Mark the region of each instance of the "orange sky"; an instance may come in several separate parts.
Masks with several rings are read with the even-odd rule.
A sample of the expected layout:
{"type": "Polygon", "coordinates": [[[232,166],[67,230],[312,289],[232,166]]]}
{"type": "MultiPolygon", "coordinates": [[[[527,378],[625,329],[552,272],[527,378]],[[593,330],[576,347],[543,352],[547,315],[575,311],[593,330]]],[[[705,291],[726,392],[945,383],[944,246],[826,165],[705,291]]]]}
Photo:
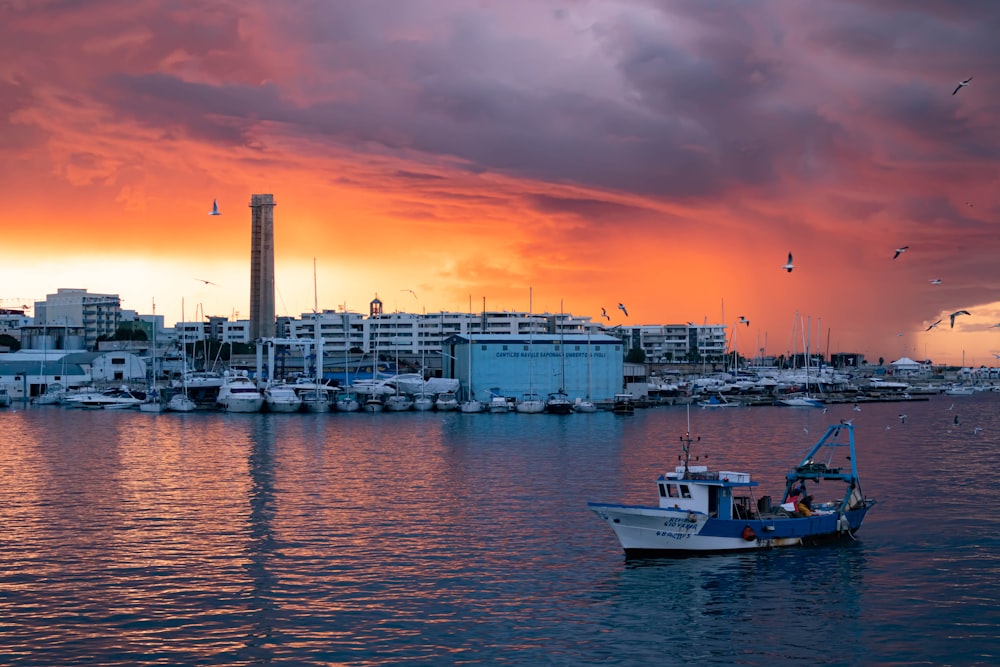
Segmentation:
{"type": "Polygon", "coordinates": [[[740,352],[788,353],[796,314],[812,322],[814,346],[892,360],[903,355],[951,363],[995,364],[1000,343],[1000,238],[997,233],[1000,84],[990,74],[999,60],[1000,5],[940,3],[817,2],[804,5],[768,2],[662,3],[638,0],[465,2],[171,2],[115,1],[87,3],[15,2],[0,6],[0,187],[5,205],[0,305],[16,306],[66,287],[121,294],[124,308],[165,314],[168,324],[199,311],[246,318],[249,312],[249,198],[254,192],[275,194],[277,313],[296,315],[312,310],[314,258],[320,308],[363,311],[377,293],[388,310],[431,311],[510,310],[560,311],[599,318],[604,306],[615,324],[751,321],[736,332],[740,352]],[[956,82],[972,74],[972,84],[952,96],[956,82]],[[796,269],[780,270],[791,250],[796,269]],[[206,215],[216,197],[223,215],[206,215]],[[969,310],[949,327],[949,312],[969,310]]]}

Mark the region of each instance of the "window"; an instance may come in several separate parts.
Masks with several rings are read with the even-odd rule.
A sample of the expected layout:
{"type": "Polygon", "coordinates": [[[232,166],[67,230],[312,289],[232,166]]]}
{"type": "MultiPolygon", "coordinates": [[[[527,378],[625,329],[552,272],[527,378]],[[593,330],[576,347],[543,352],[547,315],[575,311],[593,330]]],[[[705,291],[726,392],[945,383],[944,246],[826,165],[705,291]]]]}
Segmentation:
{"type": "Polygon", "coordinates": [[[508,347],[506,344],[502,346],[502,351],[508,351],[508,347]]]}
{"type": "Polygon", "coordinates": [[[690,490],[688,485],[680,485],[681,497],[686,498],[691,498],[690,490]]]}
{"type": "Polygon", "coordinates": [[[523,351],[527,352],[529,348],[528,344],[523,346],[523,351]]]}
{"type": "Polygon", "coordinates": [[[125,363],[125,359],[123,358],[112,358],[111,360],[111,364],[116,365],[124,365],[125,363]]]}
{"type": "Polygon", "coordinates": [[[675,498],[679,497],[679,493],[677,485],[669,484],[671,485],[667,485],[668,492],[670,497],[675,498]]]}
{"type": "Polygon", "coordinates": [[[660,497],[666,497],[666,494],[665,485],[661,483],[661,484],[657,485],[659,486],[659,491],[660,497]]]}
{"type": "Polygon", "coordinates": [[[487,351],[487,345],[481,345],[481,350],[483,351],[487,351]]]}

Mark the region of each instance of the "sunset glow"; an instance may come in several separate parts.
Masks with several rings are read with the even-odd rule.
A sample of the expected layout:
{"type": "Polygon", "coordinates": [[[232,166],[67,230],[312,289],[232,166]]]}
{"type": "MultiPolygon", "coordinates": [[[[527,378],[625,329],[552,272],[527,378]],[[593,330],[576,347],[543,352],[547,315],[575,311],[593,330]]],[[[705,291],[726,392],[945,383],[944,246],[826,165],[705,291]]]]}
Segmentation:
{"type": "Polygon", "coordinates": [[[390,312],[505,310],[565,311],[599,320],[605,306],[614,325],[751,322],[736,331],[739,352],[781,354],[803,345],[791,337],[796,316],[811,322],[813,348],[891,360],[903,356],[951,364],[995,365],[1000,346],[999,129],[1000,3],[955,3],[594,0],[588,1],[347,0],[338,2],[98,0],[87,2],[0,2],[0,142],[4,215],[0,307],[15,307],[67,287],[121,295],[124,308],[165,315],[167,325],[201,313],[245,318],[249,315],[250,195],[275,195],[276,312],[296,317],[318,306],[365,312],[376,293],[390,312]],[[791,250],[796,270],[780,270],[791,250]],[[969,310],[949,328],[948,313],[969,310]],[[223,215],[207,215],[215,198],[223,215]]]}

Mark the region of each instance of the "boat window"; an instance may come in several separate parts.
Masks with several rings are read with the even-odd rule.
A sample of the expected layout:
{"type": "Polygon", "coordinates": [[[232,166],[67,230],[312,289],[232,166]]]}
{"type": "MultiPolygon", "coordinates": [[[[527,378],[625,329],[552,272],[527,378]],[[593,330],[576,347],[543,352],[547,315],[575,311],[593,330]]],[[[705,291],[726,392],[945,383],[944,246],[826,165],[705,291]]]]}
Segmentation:
{"type": "Polygon", "coordinates": [[[666,497],[666,494],[665,485],[661,483],[661,484],[657,485],[659,486],[659,491],[660,497],[666,497]]]}
{"type": "Polygon", "coordinates": [[[524,351],[528,351],[529,348],[528,345],[524,345],[523,348],[524,351]]]}
{"type": "Polygon", "coordinates": [[[560,346],[559,344],[555,344],[554,347],[555,351],[559,351],[560,350],[560,346]]]}
{"type": "Polygon", "coordinates": [[[487,346],[486,345],[482,345],[481,348],[482,351],[486,351],[487,350],[487,346]]]}
{"type": "Polygon", "coordinates": [[[579,345],[577,345],[574,347],[575,351],[579,351],[581,349],[579,345]]]}
{"type": "Polygon", "coordinates": [[[599,351],[601,348],[602,347],[598,344],[599,345],[595,345],[594,348],[595,351],[599,351]]]}
{"type": "Polygon", "coordinates": [[[681,497],[686,498],[691,498],[690,490],[688,485],[680,485],[681,497]]]}
{"type": "Polygon", "coordinates": [[[508,346],[506,344],[501,346],[503,351],[507,351],[508,350],[508,346]]]}
{"type": "Polygon", "coordinates": [[[679,491],[677,485],[671,484],[666,486],[668,491],[669,497],[675,498],[679,497],[679,491]]]}

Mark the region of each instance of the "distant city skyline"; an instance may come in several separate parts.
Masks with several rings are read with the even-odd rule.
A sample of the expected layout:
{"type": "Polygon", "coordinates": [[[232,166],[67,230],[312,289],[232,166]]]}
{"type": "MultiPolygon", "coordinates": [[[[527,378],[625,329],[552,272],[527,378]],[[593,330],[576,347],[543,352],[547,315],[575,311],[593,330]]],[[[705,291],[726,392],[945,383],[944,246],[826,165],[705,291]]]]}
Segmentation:
{"type": "Polygon", "coordinates": [[[250,195],[271,192],[278,203],[274,220],[275,314],[298,316],[320,306],[362,311],[377,293],[388,311],[495,310],[569,311],[614,325],[713,321],[735,328],[740,353],[790,351],[798,317],[811,320],[814,344],[888,359],[906,356],[956,364],[991,363],[1000,351],[1000,198],[996,177],[1000,146],[1000,80],[991,74],[1000,56],[1000,4],[736,0],[705,2],[511,0],[500,3],[371,0],[287,5],[254,0],[226,6],[195,0],[182,6],[158,0],[129,4],[97,0],[89,3],[19,3],[5,7],[0,25],[0,185],[7,223],[0,272],[0,308],[71,286],[121,295],[124,308],[190,321],[194,312],[247,319],[251,310],[250,195]]]}

